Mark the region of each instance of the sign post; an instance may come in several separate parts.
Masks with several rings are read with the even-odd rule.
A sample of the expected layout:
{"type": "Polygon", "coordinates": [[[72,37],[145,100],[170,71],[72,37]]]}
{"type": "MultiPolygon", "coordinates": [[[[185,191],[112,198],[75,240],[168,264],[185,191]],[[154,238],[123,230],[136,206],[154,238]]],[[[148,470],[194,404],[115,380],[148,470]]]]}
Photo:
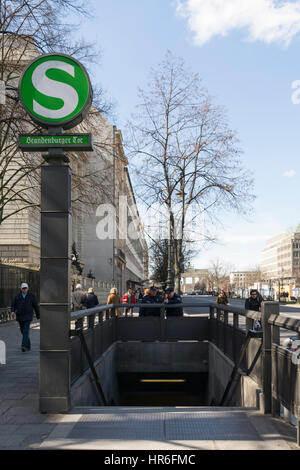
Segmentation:
{"type": "Polygon", "coordinates": [[[88,134],[64,134],[65,130],[70,129],[80,123],[84,118],[92,102],[92,89],[86,69],[77,60],[63,54],[45,54],[32,61],[24,71],[19,84],[19,97],[26,111],[34,122],[47,129],[48,133],[44,135],[29,134],[20,136],[19,145],[23,151],[38,152],[48,151],[43,156],[45,163],[41,169],[41,253],[40,276],[40,308],[41,312],[40,329],[40,411],[48,413],[65,413],[71,408],[71,359],[69,331],[70,327],[71,295],[71,244],[72,240],[71,207],[71,171],[69,160],[64,151],[92,151],[92,137],[88,134]]]}

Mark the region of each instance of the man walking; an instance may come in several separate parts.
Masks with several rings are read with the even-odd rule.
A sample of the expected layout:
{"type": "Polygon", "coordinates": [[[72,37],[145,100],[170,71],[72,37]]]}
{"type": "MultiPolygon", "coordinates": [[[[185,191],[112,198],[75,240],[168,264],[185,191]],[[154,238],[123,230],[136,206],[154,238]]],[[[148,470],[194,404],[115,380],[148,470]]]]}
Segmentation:
{"type": "Polygon", "coordinates": [[[16,319],[19,323],[20,328],[22,336],[22,343],[21,348],[22,352],[30,351],[31,347],[30,338],[29,339],[30,324],[33,318],[33,311],[34,309],[37,319],[40,319],[40,313],[38,304],[35,295],[29,291],[28,284],[23,282],[21,285],[21,290],[15,297],[12,303],[11,310],[13,318],[16,316],[16,319]]]}
{"type": "Polygon", "coordinates": [[[82,285],[79,283],[78,283],[75,288],[74,292],[72,292],[71,303],[72,301],[72,311],[76,311],[84,309],[84,304],[86,299],[86,295],[84,290],[82,289],[82,285]]]}

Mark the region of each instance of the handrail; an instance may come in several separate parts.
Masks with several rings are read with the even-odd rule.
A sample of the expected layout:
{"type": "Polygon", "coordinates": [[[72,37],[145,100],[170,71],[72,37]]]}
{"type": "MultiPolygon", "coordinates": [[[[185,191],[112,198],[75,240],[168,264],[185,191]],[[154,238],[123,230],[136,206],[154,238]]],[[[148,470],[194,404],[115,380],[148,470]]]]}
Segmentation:
{"type": "Polygon", "coordinates": [[[273,314],[274,315],[271,315],[268,321],[268,323],[274,326],[278,326],[278,327],[286,329],[300,333],[300,320],[294,318],[281,315],[277,315],[273,314]]]}
{"type": "Polygon", "coordinates": [[[162,304],[154,303],[138,303],[132,304],[107,304],[87,309],[71,312],[71,321],[77,320],[83,317],[92,315],[116,308],[147,308],[175,308],[186,307],[190,308],[209,307],[212,303],[203,303],[199,304],[191,303],[184,303],[172,304],[160,303],[162,304]]]}
{"type": "Polygon", "coordinates": [[[74,336],[78,336],[80,340],[82,347],[88,361],[89,367],[90,368],[95,381],[96,387],[99,395],[101,399],[100,404],[101,406],[102,402],[104,406],[107,406],[107,402],[104,393],[101,383],[95,368],[94,363],[91,356],[83,333],[82,328],[77,328],[73,333],[74,336]]]}
{"type": "Polygon", "coordinates": [[[251,328],[248,332],[246,336],[240,352],[240,355],[234,366],[221,400],[219,406],[223,406],[231,388],[243,360],[245,356],[249,343],[252,338],[262,338],[263,336],[263,332],[261,331],[251,330],[251,328]]]}
{"type": "Polygon", "coordinates": [[[250,310],[246,310],[242,307],[237,307],[229,305],[217,304],[216,302],[208,301],[206,302],[192,303],[188,303],[184,302],[177,304],[167,304],[163,303],[159,304],[153,303],[144,303],[138,302],[134,304],[126,304],[122,303],[118,304],[107,304],[87,309],[71,312],[71,321],[78,320],[81,318],[100,313],[104,312],[111,309],[120,308],[147,308],[176,308],[180,307],[187,308],[199,308],[211,307],[231,313],[235,313],[248,318],[255,320],[261,320],[261,312],[254,311],[250,310]]]}

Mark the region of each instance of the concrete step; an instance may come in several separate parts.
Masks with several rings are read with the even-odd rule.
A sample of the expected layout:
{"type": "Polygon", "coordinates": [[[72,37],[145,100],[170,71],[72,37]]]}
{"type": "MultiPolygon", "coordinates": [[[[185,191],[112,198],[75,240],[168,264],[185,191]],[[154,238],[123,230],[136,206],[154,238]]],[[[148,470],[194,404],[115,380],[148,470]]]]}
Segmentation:
{"type": "Polygon", "coordinates": [[[243,450],[291,450],[289,443],[281,436],[272,419],[251,408],[215,407],[79,407],[73,409],[71,413],[67,414],[42,444],[40,449],[91,449],[114,450],[243,450]]]}

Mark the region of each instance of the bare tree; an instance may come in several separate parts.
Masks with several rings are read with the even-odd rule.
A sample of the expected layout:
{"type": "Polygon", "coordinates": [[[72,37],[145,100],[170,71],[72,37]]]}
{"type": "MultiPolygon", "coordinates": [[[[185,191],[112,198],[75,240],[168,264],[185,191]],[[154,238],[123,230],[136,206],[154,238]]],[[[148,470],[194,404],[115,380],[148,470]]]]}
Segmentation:
{"type": "MultiPolygon", "coordinates": [[[[151,265],[152,271],[151,278],[159,282],[166,283],[168,276],[168,239],[162,239],[156,240],[151,238],[149,250],[151,257],[151,265]]],[[[191,249],[190,244],[183,243],[183,262],[187,265],[192,259],[195,255],[195,251],[191,249]]],[[[176,291],[180,294],[180,289],[176,291]]]]}
{"type": "Polygon", "coordinates": [[[229,275],[233,268],[230,264],[225,263],[219,259],[214,259],[216,260],[211,261],[208,271],[209,271],[208,279],[208,283],[211,290],[219,290],[225,288],[229,283],[229,275]]]}
{"type": "MultiPolygon", "coordinates": [[[[65,19],[74,14],[78,17],[87,15],[88,2],[81,0],[0,0],[0,79],[5,83],[6,95],[6,104],[0,104],[0,226],[3,221],[25,209],[32,208],[39,206],[40,167],[42,163],[41,155],[36,153],[30,154],[21,152],[18,147],[18,136],[23,133],[43,132],[41,128],[32,122],[19,104],[17,90],[19,78],[26,65],[40,53],[61,52],[74,56],[88,65],[99,57],[96,52],[94,46],[83,41],[72,41],[72,35],[75,25],[65,19]]],[[[92,203],[96,201],[96,196],[106,191],[107,171],[111,171],[112,164],[111,159],[107,160],[101,170],[91,171],[87,164],[84,168],[78,164],[78,156],[70,153],[71,165],[73,169],[73,193],[76,201],[92,203]]],[[[104,96],[104,92],[98,85],[94,92],[94,105],[89,114],[88,119],[90,127],[94,126],[96,113],[111,111],[111,106],[104,96]]],[[[104,148],[112,154],[114,146],[110,138],[103,142],[96,142],[97,151],[101,153],[104,148]]],[[[86,123],[77,129],[85,130],[86,123]]],[[[82,153],[79,157],[84,161],[85,157],[82,153]]]]}
{"type": "Polygon", "coordinates": [[[241,165],[241,153],[235,133],[227,126],[224,109],[213,104],[207,92],[202,86],[198,76],[185,69],[184,62],[168,52],[165,58],[156,71],[152,71],[151,82],[147,91],[140,90],[140,111],[129,124],[128,147],[139,180],[137,185],[140,200],[148,206],[159,204],[170,224],[170,242],[174,247],[174,260],[176,288],[180,286],[183,246],[184,241],[206,238],[201,225],[203,213],[215,216],[216,208],[228,208],[238,210],[245,209],[253,197],[251,193],[252,181],[248,174],[241,165]]]}

